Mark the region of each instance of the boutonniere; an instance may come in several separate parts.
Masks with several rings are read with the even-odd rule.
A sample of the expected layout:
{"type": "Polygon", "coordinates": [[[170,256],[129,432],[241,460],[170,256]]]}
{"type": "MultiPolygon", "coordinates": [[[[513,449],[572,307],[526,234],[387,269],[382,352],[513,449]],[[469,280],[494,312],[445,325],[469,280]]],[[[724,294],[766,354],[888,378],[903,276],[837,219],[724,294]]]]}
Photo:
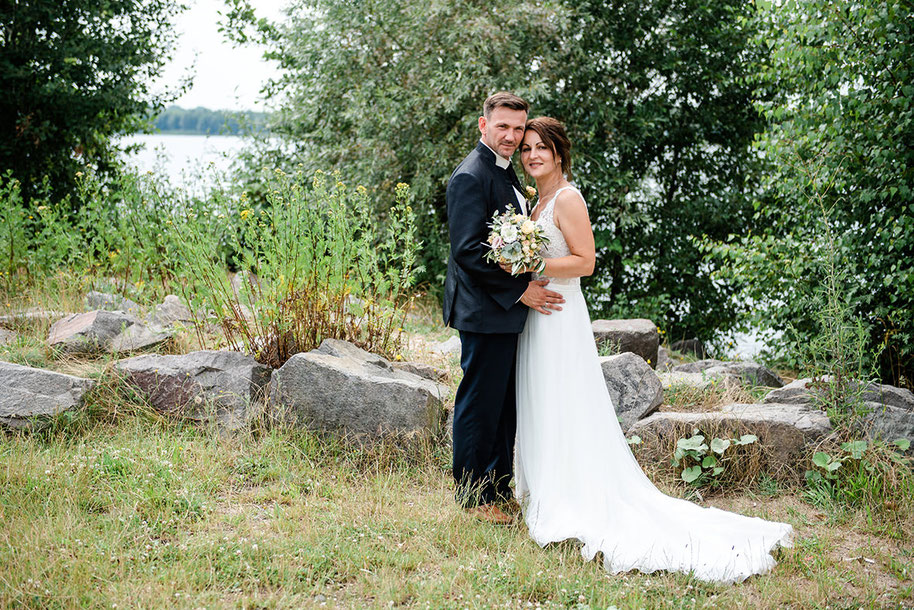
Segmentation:
{"type": "Polygon", "coordinates": [[[524,194],[525,198],[529,201],[535,199],[537,196],[537,192],[535,188],[531,186],[526,186],[524,190],[524,194]]]}

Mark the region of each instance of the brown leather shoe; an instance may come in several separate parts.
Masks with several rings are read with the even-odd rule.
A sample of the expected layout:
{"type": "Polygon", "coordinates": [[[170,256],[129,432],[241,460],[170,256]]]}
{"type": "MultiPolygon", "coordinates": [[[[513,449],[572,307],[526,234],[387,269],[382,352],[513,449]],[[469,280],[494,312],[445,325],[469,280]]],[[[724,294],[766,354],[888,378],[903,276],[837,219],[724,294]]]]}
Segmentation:
{"type": "Polygon", "coordinates": [[[513,518],[504,512],[494,504],[486,504],[466,509],[469,514],[477,519],[485,521],[497,525],[509,525],[513,522],[513,518]]]}

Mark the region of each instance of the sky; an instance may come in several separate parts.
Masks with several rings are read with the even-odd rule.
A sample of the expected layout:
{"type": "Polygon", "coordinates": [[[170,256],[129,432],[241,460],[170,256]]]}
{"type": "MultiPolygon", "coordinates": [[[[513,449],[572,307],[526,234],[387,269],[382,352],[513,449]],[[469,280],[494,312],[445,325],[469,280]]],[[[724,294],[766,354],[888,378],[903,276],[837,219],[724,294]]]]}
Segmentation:
{"type": "MultiPolygon", "coordinates": [[[[227,11],[222,0],[187,0],[188,10],[177,17],[175,22],[178,39],[172,62],[166,66],[159,81],[155,83],[156,89],[175,88],[190,68],[193,76],[192,86],[173,103],[186,108],[201,106],[216,110],[265,110],[260,93],[261,86],[270,78],[279,74],[275,62],[266,62],[261,58],[262,50],[254,46],[236,47],[226,41],[218,30],[221,12],[227,11]]],[[[282,16],[282,9],[289,0],[256,0],[252,2],[256,16],[278,21],[282,16]]]]}

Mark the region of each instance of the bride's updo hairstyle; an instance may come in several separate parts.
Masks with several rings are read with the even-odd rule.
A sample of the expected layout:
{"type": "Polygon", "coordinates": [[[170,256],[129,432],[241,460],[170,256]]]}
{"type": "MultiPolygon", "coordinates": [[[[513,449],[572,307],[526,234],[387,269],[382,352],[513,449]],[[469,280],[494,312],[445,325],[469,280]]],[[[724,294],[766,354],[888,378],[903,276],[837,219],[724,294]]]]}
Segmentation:
{"type": "Polygon", "coordinates": [[[561,163],[562,171],[568,180],[572,179],[571,168],[571,157],[570,153],[571,145],[570,141],[567,136],[564,126],[560,121],[550,117],[538,117],[533,119],[528,120],[525,126],[526,130],[532,130],[536,132],[547,146],[552,150],[553,154],[561,158],[561,163]]]}

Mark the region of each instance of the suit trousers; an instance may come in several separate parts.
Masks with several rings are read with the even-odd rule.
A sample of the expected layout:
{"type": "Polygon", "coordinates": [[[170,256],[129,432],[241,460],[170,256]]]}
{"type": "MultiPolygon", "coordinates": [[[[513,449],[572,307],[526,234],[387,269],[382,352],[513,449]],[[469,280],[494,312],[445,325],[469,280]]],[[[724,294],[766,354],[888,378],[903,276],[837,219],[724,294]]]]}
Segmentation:
{"type": "Polygon", "coordinates": [[[516,412],[515,370],[518,334],[512,333],[491,334],[459,331],[462,344],[461,365],[464,376],[458,388],[455,400],[453,428],[453,473],[457,486],[457,502],[466,507],[508,500],[513,496],[509,485],[513,472],[513,457],[517,419],[516,412]]]}

